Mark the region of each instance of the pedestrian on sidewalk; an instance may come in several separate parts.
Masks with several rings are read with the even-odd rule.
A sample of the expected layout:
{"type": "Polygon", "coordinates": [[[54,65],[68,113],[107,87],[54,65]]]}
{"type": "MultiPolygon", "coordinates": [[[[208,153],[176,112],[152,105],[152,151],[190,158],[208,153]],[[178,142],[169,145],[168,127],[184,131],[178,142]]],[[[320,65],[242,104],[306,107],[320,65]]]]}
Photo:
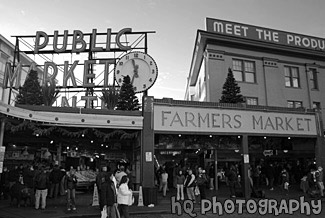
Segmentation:
{"type": "Polygon", "coordinates": [[[210,190],[214,190],[214,186],[215,172],[215,167],[213,162],[212,162],[209,169],[208,173],[210,184],[209,182],[209,186],[210,190]]]}
{"type": "Polygon", "coordinates": [[[288,195],[289,189],[289,174],[285,168],[284,168],[281,173],[282,184],[281,185],[283,189],[286,193],[286,195],[288,195]]]}
{"type": "Polygon", "coordinates": [[[177,176],[176,175],[177,189],[177,199],[178,201],[181,200],[183,201],[184,199],[184,188],[185,176],[183,175],[183,171],[181,170],[179,170],[177,176]]]}
{"type": "Polygon", "coordinates": [[[236,197],[235,191],[236,185],[238,182],[238,177],[236,167],[233,165],[231,165],[229,172],[228,170],[226,177],[227,175],[229,185],[230,195],[232,198],[236,197]]]}
{"type": "Polygon", "coordinates": [[[51,186],[49,196],[49,198],[54,198],[56,199],[59,193],[59,190],[60,182],[62,178],[62,174],[58,165],[55,165],[53,168],[52,172],[50,173],[49,178],[51,182],[51,186]]]}
{"type": "Polygon", "coordinates": [[[206,199],[206,195],[205,191],[207,183],[207,179],[205,171],[202,167],[199,167],[198,170],[198,176],[196,178],[198,188],[199,188],[201,200],[206,199]]]}
{"type": "Polygon", "coordinates": [[[7,167],[4,167],[3,170],[2,174],[1,172],[0,188],[0,199],[2,195],[4,196],[4,200],[7,200],[9,195],[9,184],[8,175],[8,171],[7,167]]]}
{"type": "Polygon", "coordinates": [[[35,208],[36,210],[39,209],[40,203],[40,199],[41,201],[41,209],[45,209],[46,207],[46,199],[48,192],[49,182],[49,178],[44,167],[42,166],[39,173],[36,175],[34,181],[36,190],[35,197],[35,208]]]}
{"type": "Polygon", "coordinates": [[[69,212],[72,208],[72,210],[76,210],[75,197],[76,192],[77,178],[75,174],[76,171],[71,165],[70,170],[67,174],[65,178],[65,188],[67,196],[67,209],[69,212]]]}
{"type": "Polygon", "coordinates": [[[194,193],[194,189],[196,186],[196,179],[194,174],[193,173],[192,169],[189,169],[188,172],[188,174],[184,182],[184,187],[186,188],[188,199],[194,201],[192,202],[196,203],[196,198],[194,193]]]}
{"type": "Polygon", "coordinates": [[[97,174],[96,179],[96,185],[98,190],[99,202],[99,206],[101,211],[103,210],[103,206],[101,198],[102,183],[103,185],[106,181],[105,180],[107,177],[107,166],[103,166],[102,169],[102,171],[97,174]]]}
{"type": "Polygon", "coordinates": [[[119,185],[117,195],[117,199],[118,207],[120,215],[124,217],[125,218],[129,218],[129,206],[132,205],[132,190],[130,190],[128,186],[129,179],[126,175],[122,177],[119,185]]]}
{"type": "Polygon", "coordinates": [[[320,165],[315,173],[316,181],[316,183],[318,188],[320,192],[321,197],[324,197],[324,191],[323,176],[323,169],[320,165]]]}
{"type": "Polygon", "coordinates": [[[117,199],[116,187],[114,184],[113,179],[115,178],[113,174],[111,172],[107,172],[107,177],[102,185],[101,197],[103,206],[102,215],[102,217],[112,218],[116,218],[116,213],[117,213],[116,209],[117,199]]]}
{"type": "Polygon", "coordinates": [[[162,189],[163,193],[163,197],[167,197],[166,196],[168,181],[168,173],[164,170],[161,175],[162,189]]]}

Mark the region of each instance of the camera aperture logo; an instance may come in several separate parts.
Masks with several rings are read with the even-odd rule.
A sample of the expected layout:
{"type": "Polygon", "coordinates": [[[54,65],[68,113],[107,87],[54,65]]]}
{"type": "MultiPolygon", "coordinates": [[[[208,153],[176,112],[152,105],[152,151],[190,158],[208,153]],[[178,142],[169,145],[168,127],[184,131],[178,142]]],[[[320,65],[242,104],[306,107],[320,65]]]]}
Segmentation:
{"type": "Polygon", "coordinates": [[[187,200],[180,202],[175,200],[175,195],[171,199],[171,213],[173,214],[182,215],[183,213],[187,214],[192,217],[196,217],[198,215],[197,212],[203,215],[210,213],[219,215],[232,214],[236,213],[238,214],[242,214],[246,211],[247,214],[253,214],[257,213],[260,215],[273,215],[277,216],[281,214],[289,214],[300,213],[306,215],[310,215],[312,214],[317,215],[321,213],[322,209],[322,203],[320,199],[317,200],[305,201],[305,197],[301,196],[298,200],[296,199],[283,199],[279,200],[273,199],[260,199],[256,200],[252,199],[247,200],[243,199],[227,199],[223,202],[218,201],[216,196],[212,197],[213,200],[203,199],[200,206],[199,211],[195,210],[195,205],[192,200],[187,200]]]}

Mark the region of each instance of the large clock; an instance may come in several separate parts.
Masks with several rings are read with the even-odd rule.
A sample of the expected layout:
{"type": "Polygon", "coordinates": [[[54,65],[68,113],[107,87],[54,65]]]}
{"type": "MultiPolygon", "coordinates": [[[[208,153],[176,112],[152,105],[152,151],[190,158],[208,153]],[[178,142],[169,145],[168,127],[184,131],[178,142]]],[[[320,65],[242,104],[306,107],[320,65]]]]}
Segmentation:
{"type": "Polygon", "coordinates": [[[131,84],[132,84],[136,93],[143,92],[147,90],[152,87],[156,80],[158,75],[158,69],[156,63],[153,58],[149,55],[145,53],[141,52],[129,52],[120,58],[115,68],[115,79],[120,86],[122,85],[124,77],[129,76],[131,80],[131,84]]]}

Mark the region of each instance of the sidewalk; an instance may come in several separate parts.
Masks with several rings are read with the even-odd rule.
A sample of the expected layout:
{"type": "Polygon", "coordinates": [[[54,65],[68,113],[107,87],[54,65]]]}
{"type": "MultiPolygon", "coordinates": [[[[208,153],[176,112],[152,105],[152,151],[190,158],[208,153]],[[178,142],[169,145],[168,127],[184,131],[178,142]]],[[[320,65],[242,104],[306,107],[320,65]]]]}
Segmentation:
{"type": "MultiPolygon", "coordinates": [[[[11,207],[8,200],[5,201],[3,200],[0,201],[0,218],[40,218],[47,217],[45,218],[71,217],[100,217],[100,212],[98,206],[91,206],[92,202],[92,193],[77,193],[77,210],[72,212],[66,211],[65,204],[66,202],[64,197],[60,197],[55,200],[51,199],[47,199],[47,206],[45,210],[36,210],[32,207],[11,207]]],[[[175,189],[172,189],[168,192],[166,197],[162,197],[162,193],[157,193],[158,199],[158,204],[153,207],[149,207],[145,206],[139,207],[137,206],[137,202],[129,208],[130,214],[132,216],[140,214],[171,214],[171,202],[170,198],[175,195],[175,189]]],[[[288,196],[285,196],[279,188],[277,188],[273,191],[265,190],[266,198],[280,199],[285,198],[293,198],[297,199],[305,194],[297,188],[299,187],[292,187],[290,191],[288,196]]],[[[218,201],[223,201],[229,198],[229,192],[228,188],[223,184],[218,191],[212,190],[206,190],[207,195],[207,199],[211,199],[213,196],[217,196],[218,201]]],[[[194,207],[199,209],[199,203],[194,207]]],[[[306,201],[311,198],[306,197],[306,201]]],[[[324,198],[322,201],[324,202],[324,198]]]]}

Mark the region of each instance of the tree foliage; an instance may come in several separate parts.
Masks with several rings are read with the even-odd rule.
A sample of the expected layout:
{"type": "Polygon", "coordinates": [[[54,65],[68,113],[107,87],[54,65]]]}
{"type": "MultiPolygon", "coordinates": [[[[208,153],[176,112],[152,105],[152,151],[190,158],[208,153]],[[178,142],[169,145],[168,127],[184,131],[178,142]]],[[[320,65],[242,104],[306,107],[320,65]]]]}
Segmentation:
{"type": "Polygon", "coordinates": [[[116,90],[115,88],[110,88],[108,89],[103,89],[102,92],[102,96],[99,98],[104,102],[107,109],[114,110],[117,104],[119,96],[119,94],[116,90]]]}
{"type": "Polygon", "coordinates": [[[19,87],[19,92],[17,96],[16,101],[17,104],[36,105],[43,105],[44,102],[42,89],[38,80],[38,76],[37,71],[33,70],[31,70],[27,76],[27,77],[23,85],[24,86],[19,87]]]}
{"type": "Polygon", "coordinates": [[[140,105],[137,97],[135,94],[134,88],[132,84],[131,83],[130,78],[131,77],[127,76],[125,77],[124,77],[122,85],[119,92],[118,101],[116,106],[116,110],[126,110],[133,111],[138,110],[140,109],[140,105]]]}
{"type": "Polygon", "coordinates": [[[240,103],[244,102],[244,99],[242,95],[240,94],[241,92],[240,88],[234,77],[231,69],[229,67],[228,72],[228,74],[225,82],[223,86],[223,89],[221,98],[219,102],[222,103],[240,103]]]}

